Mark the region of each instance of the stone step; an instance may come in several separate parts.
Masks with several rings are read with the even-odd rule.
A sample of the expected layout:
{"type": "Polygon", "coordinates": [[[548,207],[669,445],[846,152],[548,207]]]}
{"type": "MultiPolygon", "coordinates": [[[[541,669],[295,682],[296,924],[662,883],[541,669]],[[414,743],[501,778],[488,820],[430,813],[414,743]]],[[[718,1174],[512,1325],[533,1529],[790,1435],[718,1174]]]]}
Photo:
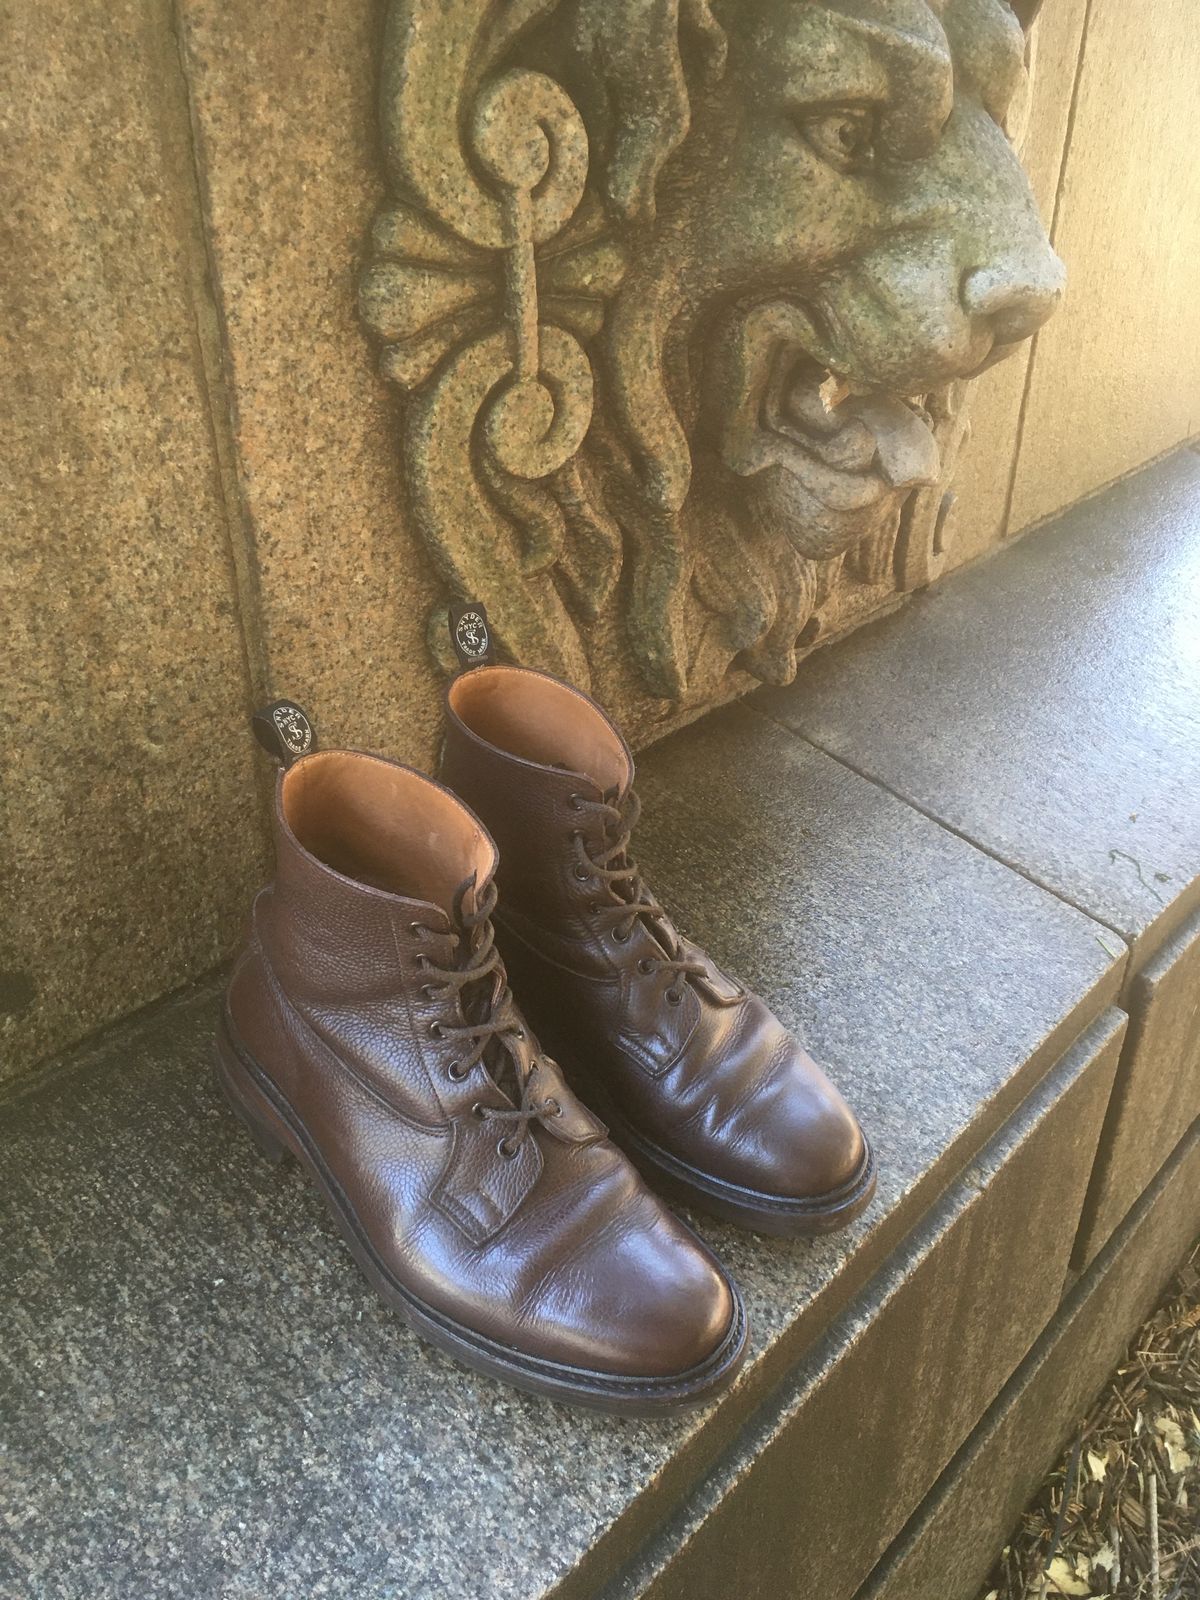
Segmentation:
{"type": "Polygon", "coordinates": [[[1036,1344],[861,1591],[858,1600],[978,1600],[990,1568],[1093,1398],[1120,1363],[1130,1335],[1154,1308],[1166,1280],[1200,1233],[1200,1122],[1187,1135],[1066,1299],[1036,1344]]]}
{"type": "MultiPolygon", "coordinates": [[[[1056,1302],[1124,1021],[1110,1009],[1123,981],[1125,947],[1098,923],[755,711],[738,707],[672,738],[643,760],[644,861],[662,895],[716,955],[761,990],[829,1066],[873,1133],[881,1168],[879,1199],[846,1234],[816,1243],[767,1241],[696,1219],[743,1286],[753,1325],[753,1349],[740,1383],[714,1407],[665,1424],[600,1418],[533,1400],[463,1370],[419,1342],[374,1300],[299,1170],[267,1168],[217,1099],[206,1071],[217,997],[207,992],[163,1009],[5,1109],[0,1155],[0,1428],[6,1508],[0,1531],[2,1596],[326,1595],[543,1600],[596,1595],[670,1515],[687,1515],[756,1428],[820,1442],[834,1480],[857,1483],[856,1417],[869,1413],[879,1473],[919,1422],[856,1557],[821,1600],[839,1600],[893,1538],[1044,1325],[1056,1302]],[[921,1346],[936,1335],[938,1350],[962,1349],[963,1389],[947,1418],[919,1412],[921,1346]],[[1048,1230],[1031,1271],[1028,1216],[1048,1230]]],[[[833,1536],[808,1520],[810,1549],[833,1536]]]]}
{"type": "Polygon", "coordinates": [[[800,1364],[781,1391],[753,1420],[705,1483],[612,1587],[610,1600],[721,1600],[733,1591],[762,1596],[792,1593],[801,1573],[805,1592],[829,1600],[852,1596],[943,1467],[1058,1307],[1072,1236],[1060,1221],[1082,1198],[1124,1028],[1124,1016],[1109,1011],[1045,1078],[800,1364]]]}
{"type": "Polygon", "coordinates": [[[1095,918],[1127,942],[1131,955],[1121,1002],[1132,1020],[1075,1254],[1077,1268],[1090,1261],[1200,1112],[1200,453],[1186,448],[1061,516],[1056,522],[809,661],[792,687],[757,697],[759,709],[1095,918]]]}

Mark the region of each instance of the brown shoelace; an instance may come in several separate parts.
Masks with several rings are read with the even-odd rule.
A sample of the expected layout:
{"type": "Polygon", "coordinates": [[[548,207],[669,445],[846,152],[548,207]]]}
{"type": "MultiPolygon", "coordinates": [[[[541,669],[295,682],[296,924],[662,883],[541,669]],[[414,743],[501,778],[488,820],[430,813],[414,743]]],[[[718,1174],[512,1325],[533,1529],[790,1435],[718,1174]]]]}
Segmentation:
{"type": "Polygon", "coordinates": [[[640,800],[631,789],[622,801],[616,788],[606,791],[598,801],[576,793],[570,797],[573,808],[600,816],[604,832],[605,847],[597,856],[588,852],[583,832],[578,829],[572,836],[576,857],[575,874],[581,879],[597,879],[612,895],[611,903],[592,908],[601,925],[621,944],[629,939],[636,922],[641,918],[663,951],[662,957],[640,959],[639,969],[647,973],[654,970],[673,973],[675,979],[665,993],[669,1002],[677,1005],[682,999],[681,985],[691,977],[704,978],[708,971],[703,963],[684,954],[679,937],[664,909],[654,898],[628,848],[640,814],[640,800]]]}
{"type": "MultiPolygon", "coordinates": [[[[452,918],[456,954],[463,957],[457,966],[443,968],[424,955],[418,959],[430,976],[424,987],[426,995],[453,1003],[459,1023],[434,1022],[430,1027],[437,1037],[463,1041],[467,1051],[452,1065],[449,1076],[460,1082],[481,1062],[499,1088],[503,1077],[512,1079],[516,1103],[509,1109],[476,1103],[472,1111],[483,1120],[512,1124],[497,1146],[502,1156],[514,1158],[533,1121],[559,1116],[562,1109],[554,1098],[538,1098],[534,1090],[539,1064],[533,1063],[527,1075],[522,1072],[516,1041],[525,1037],[525,1030],[517,1016],[499,952],[495,945],[492,916],[497,900],[496,885],[489,881],[469,911],[465,901],[475,886],[474,874],[455,893],[452,918]]],[[[414,929],[428,933],[419,923],[414,929]]]]}

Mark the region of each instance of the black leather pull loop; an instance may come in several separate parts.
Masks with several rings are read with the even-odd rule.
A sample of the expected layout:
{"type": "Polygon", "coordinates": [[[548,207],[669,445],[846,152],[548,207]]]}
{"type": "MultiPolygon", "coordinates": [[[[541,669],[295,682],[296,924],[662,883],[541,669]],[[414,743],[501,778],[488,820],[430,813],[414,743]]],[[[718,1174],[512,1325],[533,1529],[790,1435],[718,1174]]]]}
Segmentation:
{"type": "Polygon", "coordinates": [[[278,700],[253,713],[252,725],[256,740],[266,752],[286,769],[302,756],[317,748],[315,730],[310,718],[299,706],[289,700],[278,700]]]}

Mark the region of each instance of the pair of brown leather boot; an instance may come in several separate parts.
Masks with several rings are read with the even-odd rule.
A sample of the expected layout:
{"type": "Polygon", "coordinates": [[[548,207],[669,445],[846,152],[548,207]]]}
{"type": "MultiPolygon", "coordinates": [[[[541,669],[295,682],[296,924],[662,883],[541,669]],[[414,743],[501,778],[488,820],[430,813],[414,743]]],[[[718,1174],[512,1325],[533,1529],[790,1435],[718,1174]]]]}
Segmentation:
{"type": "Polygon", "coordinates": [[[481,665],[453,680],[447,691],[443,786],[407,767],[355,751],[314,751],[306,723],[288,709],[277,714],[282,753],[304,751],[279,776],[275,801],[277,877],[256,899],[247,947],[234,968],[217,1048],[219,1083],[269,1154],[293,1153],[316,1180],[366,1277],[415,1329],[468,1364],[545,1395],[632,1413],[653,1413],[708,1399],[735,1376],[748,1336],[741,1297],[713,1255],[645,1185],[762,1232],[802,1235],[842,1226],[866,1206],[875,1187],[871,1151],[846,1103],[768,1009],[678,933],[643,881],[628,846],[637,813],[631,753],[597,704],[563,682],[527,669],[481,665]]]}

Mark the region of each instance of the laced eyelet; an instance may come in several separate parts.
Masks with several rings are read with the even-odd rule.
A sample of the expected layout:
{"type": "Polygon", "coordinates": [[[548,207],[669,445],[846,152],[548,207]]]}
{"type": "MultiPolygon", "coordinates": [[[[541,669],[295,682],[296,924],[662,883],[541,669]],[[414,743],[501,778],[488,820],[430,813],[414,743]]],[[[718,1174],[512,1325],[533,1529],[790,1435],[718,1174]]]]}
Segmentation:
{"type": "Polygon", "coordinates": [[[431,1036],[436,1039],[442,1039],[444,1036],[444,1030],[442,1024],[436,1020],[429,1022],[428,1031],[431,1036]]]}
{"type": "Polygon", "coordinates": [[[451,1081],[460,1082],[464,1080],[468,1075],[468,1071],[461,1062],[453,1061],[447,1067],[447,1076],[451,1081]]]}
{"type": "Polygon", "coordinates": [[[618,928],[614,927],[611,931],[611,935],[615,943],[622,944],[628,942],[633,929],[628,929],[623,932],[618,928]]]}
{"type": "Polygon", "coordinates": [[[679,1006],[682,1002],[683,997],[680,992],[674,989],[668,989],[666,992],[666,998],[669,1003],[674,1006],[679,1006]]]}
{"type": "Polygon", "coordinates": [[[559,1102],[555,1099],[551,1098],[545,1102],[546,1108],[554,1118],[562,1115],[562,1108],[559,1102]]]}
{"type": "Polygon", "coordinates": [[[429,999],[435,998],[438,992],[438,986],[430,983],[425,983],[420,986],[420,993],[424,998],[429,999]]]}
{"type": "Polygon", "coordinates": [[[477,1118],[481,1120],[485,1120],[485,1106],[480,1102],[477,1101],[471,1105],[471,1113],[477,1118]]]}
{"type": "Polygon", "coordinates": [[[581,863],[576,863],[573,869],[573,874],[576,879],[582,882],[587,882],[591,880],[592,876],[591,870],[586,866],[581,863]]]}
{"type": "Polygon", "coordinates": [[[637,970],[643,975],[650,975],[655,969],[655,963],[650,959],[642,956],[637,963],[637,970]]]}
{"type": "Polygon", "coordinates": [[[515,1037],[522,1040],[526,1038],[527,1034],[525,1028],[522,1026],[518,1026],[515,1030],[515,1037]]]}
{"type": "Polygon", "coordinates": [[[430,958],[426,955],[422,953],[418,953],[415,959],[415,964],[419,970],[424,970],[429,968],[431,964],[430,958]]]}
{"type": "Polygon", "coordinates": [[[518,1152],[516,1147],[512,1145],[507,1137],[499,1139],[496,1147],[498,1152],[504,1160],[511,1160],[515,1158],[518,1152]]]}
{"type": "Polygon", "coordinates": [[[427,927],[419,922],[414,921],[409,924],[410,934],[415,937],[424,937],[429,931],[427,927]]]}
{"type": "Polygon", "coordinates": [[[576,793],[572,793],[569,798],[569,803],[572,810],[577,812],[582,809],[583,797],[576,793]]]}

